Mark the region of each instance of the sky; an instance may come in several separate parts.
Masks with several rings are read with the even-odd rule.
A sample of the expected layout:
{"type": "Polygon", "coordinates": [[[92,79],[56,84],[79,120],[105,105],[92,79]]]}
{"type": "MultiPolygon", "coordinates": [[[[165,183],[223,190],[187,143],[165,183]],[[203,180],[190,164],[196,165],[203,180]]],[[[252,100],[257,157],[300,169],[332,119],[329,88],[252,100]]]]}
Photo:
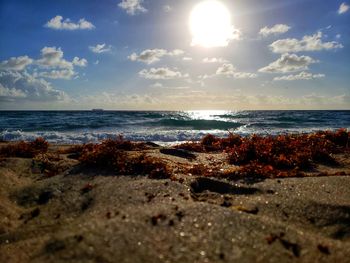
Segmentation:
{"type": "Polygon", "coordinates": [[[0,110],[74,110],[98,108],[117,110],[176,110],[307,109],[350,109],[350,2],[342,0],[178,0],[45,0],[0,0],[0,110]]]}

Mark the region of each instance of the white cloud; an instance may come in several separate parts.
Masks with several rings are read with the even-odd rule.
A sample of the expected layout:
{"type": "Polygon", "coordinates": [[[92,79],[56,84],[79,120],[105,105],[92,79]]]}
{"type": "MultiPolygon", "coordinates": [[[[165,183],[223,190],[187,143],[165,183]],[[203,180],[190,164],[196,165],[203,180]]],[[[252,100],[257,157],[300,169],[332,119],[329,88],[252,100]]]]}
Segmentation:
{"type": "Polygon", "coordinates": [[[68,61],[64,58],[64,54],[61,48],[51,47],[44,47],[41,51],[41,59],[36,60],[36,64],[43,68],[48,69],[52,69],[51,71],[47,71],[36,74],[42,77],[54,79],[71,79],[72,77],[78,75],[74,71],[75,66],[81,67],[85,67],[88,65],[88,61],[84,58],[74,57],[73,61],[68,61]]]}
{"type": "Polygon", "coordinates": [[[324,78],[326,76],[323,74],[314,74],[307,72],[303,71],[298,74],[292,75],[283,76],[279,77],[276,77],[272,80],[276,81],[287,80],[285,81],[303,80],[311,80],[320,78],[324,78]]]}
{"type": "Polygon", "coordinates": [[[130,15],[135,15],[140,13],[144,13],[148,11],[147,9],[142,6],[143,0],[121,0],[123,1],[119,3],[118,6],[124,10],[130,15]]]}
{"type": "Polygon", "coordinates": [[[148,87],[155,88],[163,88],[164,87],[162,83],[158,82],[152,84],[148,87]]]}
{"type": "Polygon", "coordinates": [[[53,68],[72,69],[74,65],[73,64],[73,63],[68,61],[63,58],[63,52],[61,48],[51,47],[44,47],[41,51],[41,59],[37,60],[36,63],[41,66],[47,68],[53,68]]]}
{"type": "Polygon", "coordinates": [[[167,12],[171,12],[172,11],[172,7],[169,5],[164,5],[163,8],[164,11],[167,12]]]}
{"type": "Polygon", "coordinates": [[[184,51],[177,49],[176,49],[172,51],[168,51],[164,49],[148,49],[143,51],[139,54],[135,53],[132,53],[128,58],[129,60],[134,61],[138,61],[143,62],[147,64],[151,64],[161,60],[159,59],[165,56],[178,56],[184,54],[184,51]]]}
{"type": "Polygon", "coordinates": [[[78,57],[74,57],[73,61],[71,62],[75,65],[81,67],[86,67],[88,64],[87,60],[83,58],[81,59],[78,57]]]}
{"type": "Polygon", "coordinates": [[[188,77],[188,74],[182,74],[181,72],[167,68],[152,68],[149,70],[144,69],[139,72],[139,74],[140,76],[147,79],[174,79],[179,78],[188,77]]]}
{"type": "MultiPolygon", "coordinates": [[[[229,63],[225,63],[217,69],[216,74],[217,75],[223,75],[227,77],[232,77],[238,79],[256,78],[258,74],[246,72],[239,72],[233,65],[229,63]]],[[[210,77],[210,76],[205,75],[204,77],[203,75],[203,79],[210,77]]]]}
{"type": "Polygon", "coordinates": [[[201,61],[204,63],[227,63],[228,61],[222,58],[218,58],[212,57],[214,58],[207,58],[209,57],[205,58],[201,61]]]}
{"type": "Polygon", "coordinates": [[[37,75],[41,77],[53,79],[64,79],[68,80],[75,76],[77,74],[71,69],[63,69],[61,70],[52,70],[48,72],[42,72],[38,74],[37,75]]]}
{"type": "Polygon", "coordinates": [[[57,15],[45,24],[45,27],[57,30],[90,30],[95,28],[95,27],[91,22],[87,21],[83,18],[81,19],[76,23],[73,22],[68,18],[64,20],[63,21],[63,17],[59,15],[57,15]]]}
{"type": "Polygon", "coordinates": [[[24,99],[30,101],[41,101],[45,102],[50,101],[64,101],[68,99],[68,96],[62,91],[57,90],[52,87],[50,83],[41,78],[37,78],[34,76],[26,72],[5,71],[0,73],[0,86],[1,84],[0,93],[0,100],[7,101],[10,99],[13,100],[22,100],[24,99]]]}
{"type": "Polygon", "coordinates": [[[89,46],[89,48],[92,52],[100,54],[101,53],[110,52],[112,48],[112,46],[111,45],[107,46],[104,42],[103,44],[98,44],[95,46],[89,46]]]}
{"type": "Polygon", "coordinates": [[[298,71],[307,70],[309,65],[319,62],[308,56],[297,56],[296,54],[292,54],[286,53],[287,54],[282,54],[280,58],[275,61],[271,63],[267,66],[260,69],[259,68],[259,72],[272,73],[280,73],[293,72],[298,71]]]}
{"type": "Polygon", "coordinates": [[[276,53],[298,52],[305,51],[314,51],[329,50],[334,49],[343,48],[343,45],[339,43],[334,41],[330,42],[322,42],[322,32],[318,31],[316,34],[309,36],[305,36],[300,40],[293,38],[284,39],[278,40],[274,42],[270,45],[271,50],[276,53]]]}
{"type": "Polygon", "coordinates": [[[264,28],[261,28],[259,34],[263,36],[264,37],[266,37],[270,35],[275,35],[282,34],[288,32],[291,28],[290,26],[283,24],[277,24],[270,28],[269,28],[265,26],[264,28]]]}
{"type": "Polygon", "coordinates": [[[21,56],[19,57],[12,57],[9,59],[1,62],[0,65],[0,70],[12,70],[19,71],[23,70],[29,65],[33,62],[33,60],[27,56],[21,56]]]}
{"type": "Polygon", "coordinates": [[[186,86],[165,86],[161,83],[159,82],[157,82],[153,84],[148,87],[156,89],[171,90],[183,90],[190,89],[190,87],[186,86]]]}
{"type": "Polygon", "coordinates": [[[19,90],[15,88],[8,88],[4,87],[0,82],[0,101],[5,100],[11,101],[18,98],[25,98],[26,96],[26,94],[21,90],[19,90]]]}
{"type": "Polygon", "coordinates": [[[47,78],[58,79],[71,79],[72,77],[77,75],[74,71],[74,66],[81,67],[85,67],[88,65],[88,61],[84,58],[74,57],[73,61],[69,61],[64,59],[64,55],[63,51],[59,48],[53,47],[44,47],[41,51],[41,58],[37,60],[32,59],[27,56],[13,57],[0,63],[0,71],[21,71],[25,70],[27,66],[33,64],[34,76],[39,76],[47,78]],[[45,71],[41,70],[45,69],[45,71]],[[50,69],[50,71],[46,70],[50,69]]]}
{"type": "Polygon", "coordinates": [[[350,8],[349,5],[347,5],[344,1],[340,6],[338,10],[338,14],[342,14],[346,13],[349,9],[350,8]]]}
{"type": "Polygon", "coordinates": [[[191,61],[194,59],[191,57],[183,57],[183,61],[191,61]]]}

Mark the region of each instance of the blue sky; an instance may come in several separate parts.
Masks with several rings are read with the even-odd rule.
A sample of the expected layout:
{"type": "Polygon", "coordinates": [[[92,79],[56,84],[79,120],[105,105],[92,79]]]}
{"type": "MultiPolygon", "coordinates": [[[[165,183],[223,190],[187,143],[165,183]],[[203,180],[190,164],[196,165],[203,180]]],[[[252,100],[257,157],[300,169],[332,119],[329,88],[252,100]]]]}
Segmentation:
{"type": "MultiPolygon", "coordinates": [[[[89,109],[94,108],[143,110],[226,109],[232,110],[245,109],[350,109],[350,13],[348,1],[326,0],[243,0],[229,1],[209,0],[216,5],[224,5],[230,16],[229,33],[219,36],[221,43],[217,46],[203,47],[204,43],[195,43],[196,32],[191,31],[190,17],[194,9],[208,0],[78,0],[71,1],[0,0],[0,109],[89,109]]],[[[209,28],[213,24],[214,32],[205,32],[205,37],[212,40],[219,29],[214,27],[221,16],[214,7],[203,22],[199,13],[199,21],[209,28]]]]}

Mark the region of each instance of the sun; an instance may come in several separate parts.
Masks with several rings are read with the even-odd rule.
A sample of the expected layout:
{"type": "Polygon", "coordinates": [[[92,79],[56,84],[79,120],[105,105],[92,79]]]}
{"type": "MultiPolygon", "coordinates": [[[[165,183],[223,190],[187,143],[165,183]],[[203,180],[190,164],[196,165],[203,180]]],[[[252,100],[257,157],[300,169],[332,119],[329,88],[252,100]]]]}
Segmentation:
{"type": "Polygon", "coordinates": [[[192,36],[192,45],[195,46],[197,45],[209,48],[210,47],[220,47],[227,46],[230,40],[234,38],[234,29],[231,22],[231,16],[230,12],[226,6],[219,1],[213,0],[208,0],[200,3],[195,6],[192,11],[190,17],[189,23],[192,36]]]}

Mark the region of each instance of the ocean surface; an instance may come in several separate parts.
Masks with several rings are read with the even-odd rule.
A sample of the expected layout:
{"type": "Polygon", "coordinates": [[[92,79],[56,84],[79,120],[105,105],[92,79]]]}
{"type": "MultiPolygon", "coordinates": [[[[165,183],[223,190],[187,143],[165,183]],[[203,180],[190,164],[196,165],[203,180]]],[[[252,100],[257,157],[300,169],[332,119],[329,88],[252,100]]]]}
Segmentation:
{"type": "Polygon", "coordinates": [[[80,143],[95,142],[121,134],[128,139],[136,141],[151,141],[162,144],[171,144],[191,140],[198,140],[206,134],[210,133],[219,136],[226,136],[229,131],[240,135],[259,134],[303,133],[321,130],[334,130],[340,128],[350,129],[350,111],[184,111],[172,112],[150,111],[0,111],[0,139],[8,141],[21,140],[32,140],[38,137],[43,137],[50,142],[61,143],[80,143]]]}

